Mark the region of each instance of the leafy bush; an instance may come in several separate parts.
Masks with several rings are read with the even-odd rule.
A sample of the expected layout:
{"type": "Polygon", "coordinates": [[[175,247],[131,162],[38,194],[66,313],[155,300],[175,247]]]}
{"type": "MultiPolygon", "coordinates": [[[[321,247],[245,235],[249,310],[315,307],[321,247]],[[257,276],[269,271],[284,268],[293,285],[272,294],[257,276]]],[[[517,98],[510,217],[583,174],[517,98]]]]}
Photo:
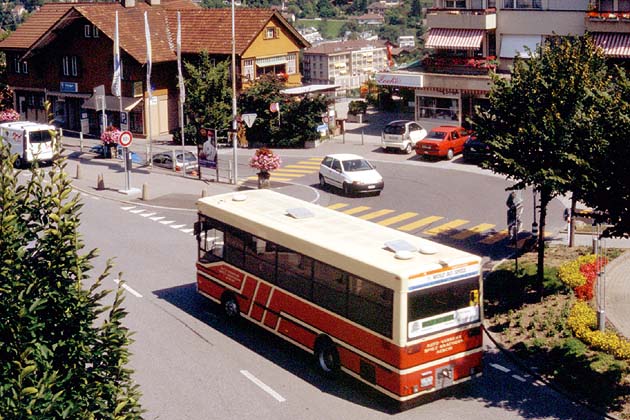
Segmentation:
{"type": "Polygon", "coordinates": [[[355,116],[361,114],[365,114],[367,110],[368,104],[367,102],[363,101],[351,101],[349,104],[348,109],[348,113],[355,116]]]}

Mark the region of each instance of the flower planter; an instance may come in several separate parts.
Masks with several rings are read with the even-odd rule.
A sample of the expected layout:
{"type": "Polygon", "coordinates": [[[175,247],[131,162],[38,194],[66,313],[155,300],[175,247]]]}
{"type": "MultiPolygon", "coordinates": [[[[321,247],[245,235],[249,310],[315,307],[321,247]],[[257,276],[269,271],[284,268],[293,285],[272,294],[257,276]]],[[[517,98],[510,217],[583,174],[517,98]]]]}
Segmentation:
{"type": "Polygon", "coordinates": [[[270,179],[271,174],[270,173],[265,171],[260,171],[262,172],[258,172],[257,177],[258,175],[258,188],[261,189],[271,188],[271,184],[270,179]]]}

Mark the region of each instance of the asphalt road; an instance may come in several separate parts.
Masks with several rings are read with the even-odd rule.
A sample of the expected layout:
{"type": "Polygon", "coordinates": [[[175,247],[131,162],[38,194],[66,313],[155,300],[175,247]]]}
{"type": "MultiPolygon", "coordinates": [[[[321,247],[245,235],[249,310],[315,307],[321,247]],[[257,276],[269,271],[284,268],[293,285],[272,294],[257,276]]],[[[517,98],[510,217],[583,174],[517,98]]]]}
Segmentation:
{"type": "MultiPolygon", "coordinates": [[[[294,419],[379,419],[383,418],[482,419],[492,416],[498,419],[594,419],[601,418],[572,403],[512,364],[487,341],[484,376],[473,381],[466,394],[440,400],[399,413],[372,391],[347,378],[336,382],[320,377],[309,355],[268,333],[243,322],[234,325],[224,320],[216,306],[195,294],[195,271],[196,244],[191,228],[196,217],[193,211],[159,209],[136,204],[126,204],[85,195],[81,230],[87,248],[97,247],[102,251],[90,276],[98,276],[108,257],[116,257],[113,273],[123,272],[122,278],[127,282],[126,307],[129,313],[125,324],[135,332],[131,365],[144,394],[142,401],[149,419],[267,418],[294,419]]],[[[352,207],[371,207],[367,212],[389,209],[396,213],[413,212],[424,215],[443,215],[445,220],[466,219],[472,223],[502,221],[504,216],[504,184],[497,178],[477,176],[464,171],[455,176],[431,166],[420,168],[401,163],[379,162],[378,167],[388,180],[386,191],[379,197],[344,197],[333,191],[323,191],[316,187],[315,175],[306,175],[298,182],[283,188],[287,193],[311,195],[325,205],[345,203],[352,207]],[[466,207],[465,202],[478,203],[466,207]]],[[[106,280],[107,287],[114,287],[117,274],[106,280]]],[[[426,235],[423,230],[415,234],[426,235]]]]}

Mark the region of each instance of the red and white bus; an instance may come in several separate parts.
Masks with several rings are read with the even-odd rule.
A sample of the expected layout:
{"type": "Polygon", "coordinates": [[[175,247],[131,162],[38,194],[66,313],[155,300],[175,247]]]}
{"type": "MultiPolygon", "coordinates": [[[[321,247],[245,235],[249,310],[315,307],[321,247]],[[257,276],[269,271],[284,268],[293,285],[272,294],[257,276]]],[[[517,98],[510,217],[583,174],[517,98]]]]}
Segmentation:
{"type": "Polygon", "coordinates": [[[482,370],[482,301],[481,260],[478,256],[266,189],[203,197],[197,201],[199,219],[195,226],[199,248],[197,266],[197,289],[200,294],[220,304],[228,317],[244,317],[314,355],[318,367],[327,375],[345,372],[406,406],[422,396],[436,397],[480,374],[482,370]]]}

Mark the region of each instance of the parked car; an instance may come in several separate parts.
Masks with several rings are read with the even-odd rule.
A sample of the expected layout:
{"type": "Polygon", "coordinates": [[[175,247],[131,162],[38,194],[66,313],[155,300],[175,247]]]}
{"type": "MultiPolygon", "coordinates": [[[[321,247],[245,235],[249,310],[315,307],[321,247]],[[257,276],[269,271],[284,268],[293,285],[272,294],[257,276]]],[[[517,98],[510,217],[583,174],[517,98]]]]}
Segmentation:
{"type": "Polygon", "coordinates": [[[319,179],[320,186],[324,188],[329,185],[339,188],[343,191],[346,196],[355,193],[375,192],[378,196],[384,187],[383,177],[379,174],[371,163],[362,157],[354,154],[333,154],[325,157],[320,164],[319,179]]]}
{"type": "MultiPolygon", "coordinates": [[[[88,150],[93,153],[104,156],[106,152],[105,152],[103,143],[98,145],[93,146],[88,150]]],[[[130,150],[132,164],[133,163],[140,165],[144,163],[144,160],[136,153],[130,150]]],[[[117,159],[122,160],[123,158],[123,147],[117,144],[116,151],[117,159]]]]}
{"type": "MultiPolygon", "coordinates": [[[[175,170],[181,172],[184,167],[186,172],[197,171],[199,170],[197,156],[193,152],[187,151],[183,154],[182,151],[175,151],[175,170]]],[[[171,169],[173,169],[173,152],[162,152],[154,155],[152,159],[154,165],[171,169]]]]}
{"type": "Polygon", "coordinates": [[[477,163],[482,161],[486,159],[490,154],[490,147],[483,140],[478,138],[476,134],[472,134],[465,143],[463,153],[462,155],[465,162],[470,162],[477,163]]]}
{"type": "Polygon", "coordinates": [[[403,151],[408,154],[412,152],[417,142],[426,137],[428,131],[415,121],[403,120],[396,120],[387,124],[383,130],[381,140],[382,148],[386,151],[392,150],[403,151]]]}
{"type": "Polygon", "coordinates": [[[444,157],[448,160],[452,159],[454,155],[462,152],[464,148],[464,144],[470,135],[469,131],[462,127],[454,126],[440,126],[432,129],[424,139],[416,143],[416,154],[426,157],[444,157]]]}

